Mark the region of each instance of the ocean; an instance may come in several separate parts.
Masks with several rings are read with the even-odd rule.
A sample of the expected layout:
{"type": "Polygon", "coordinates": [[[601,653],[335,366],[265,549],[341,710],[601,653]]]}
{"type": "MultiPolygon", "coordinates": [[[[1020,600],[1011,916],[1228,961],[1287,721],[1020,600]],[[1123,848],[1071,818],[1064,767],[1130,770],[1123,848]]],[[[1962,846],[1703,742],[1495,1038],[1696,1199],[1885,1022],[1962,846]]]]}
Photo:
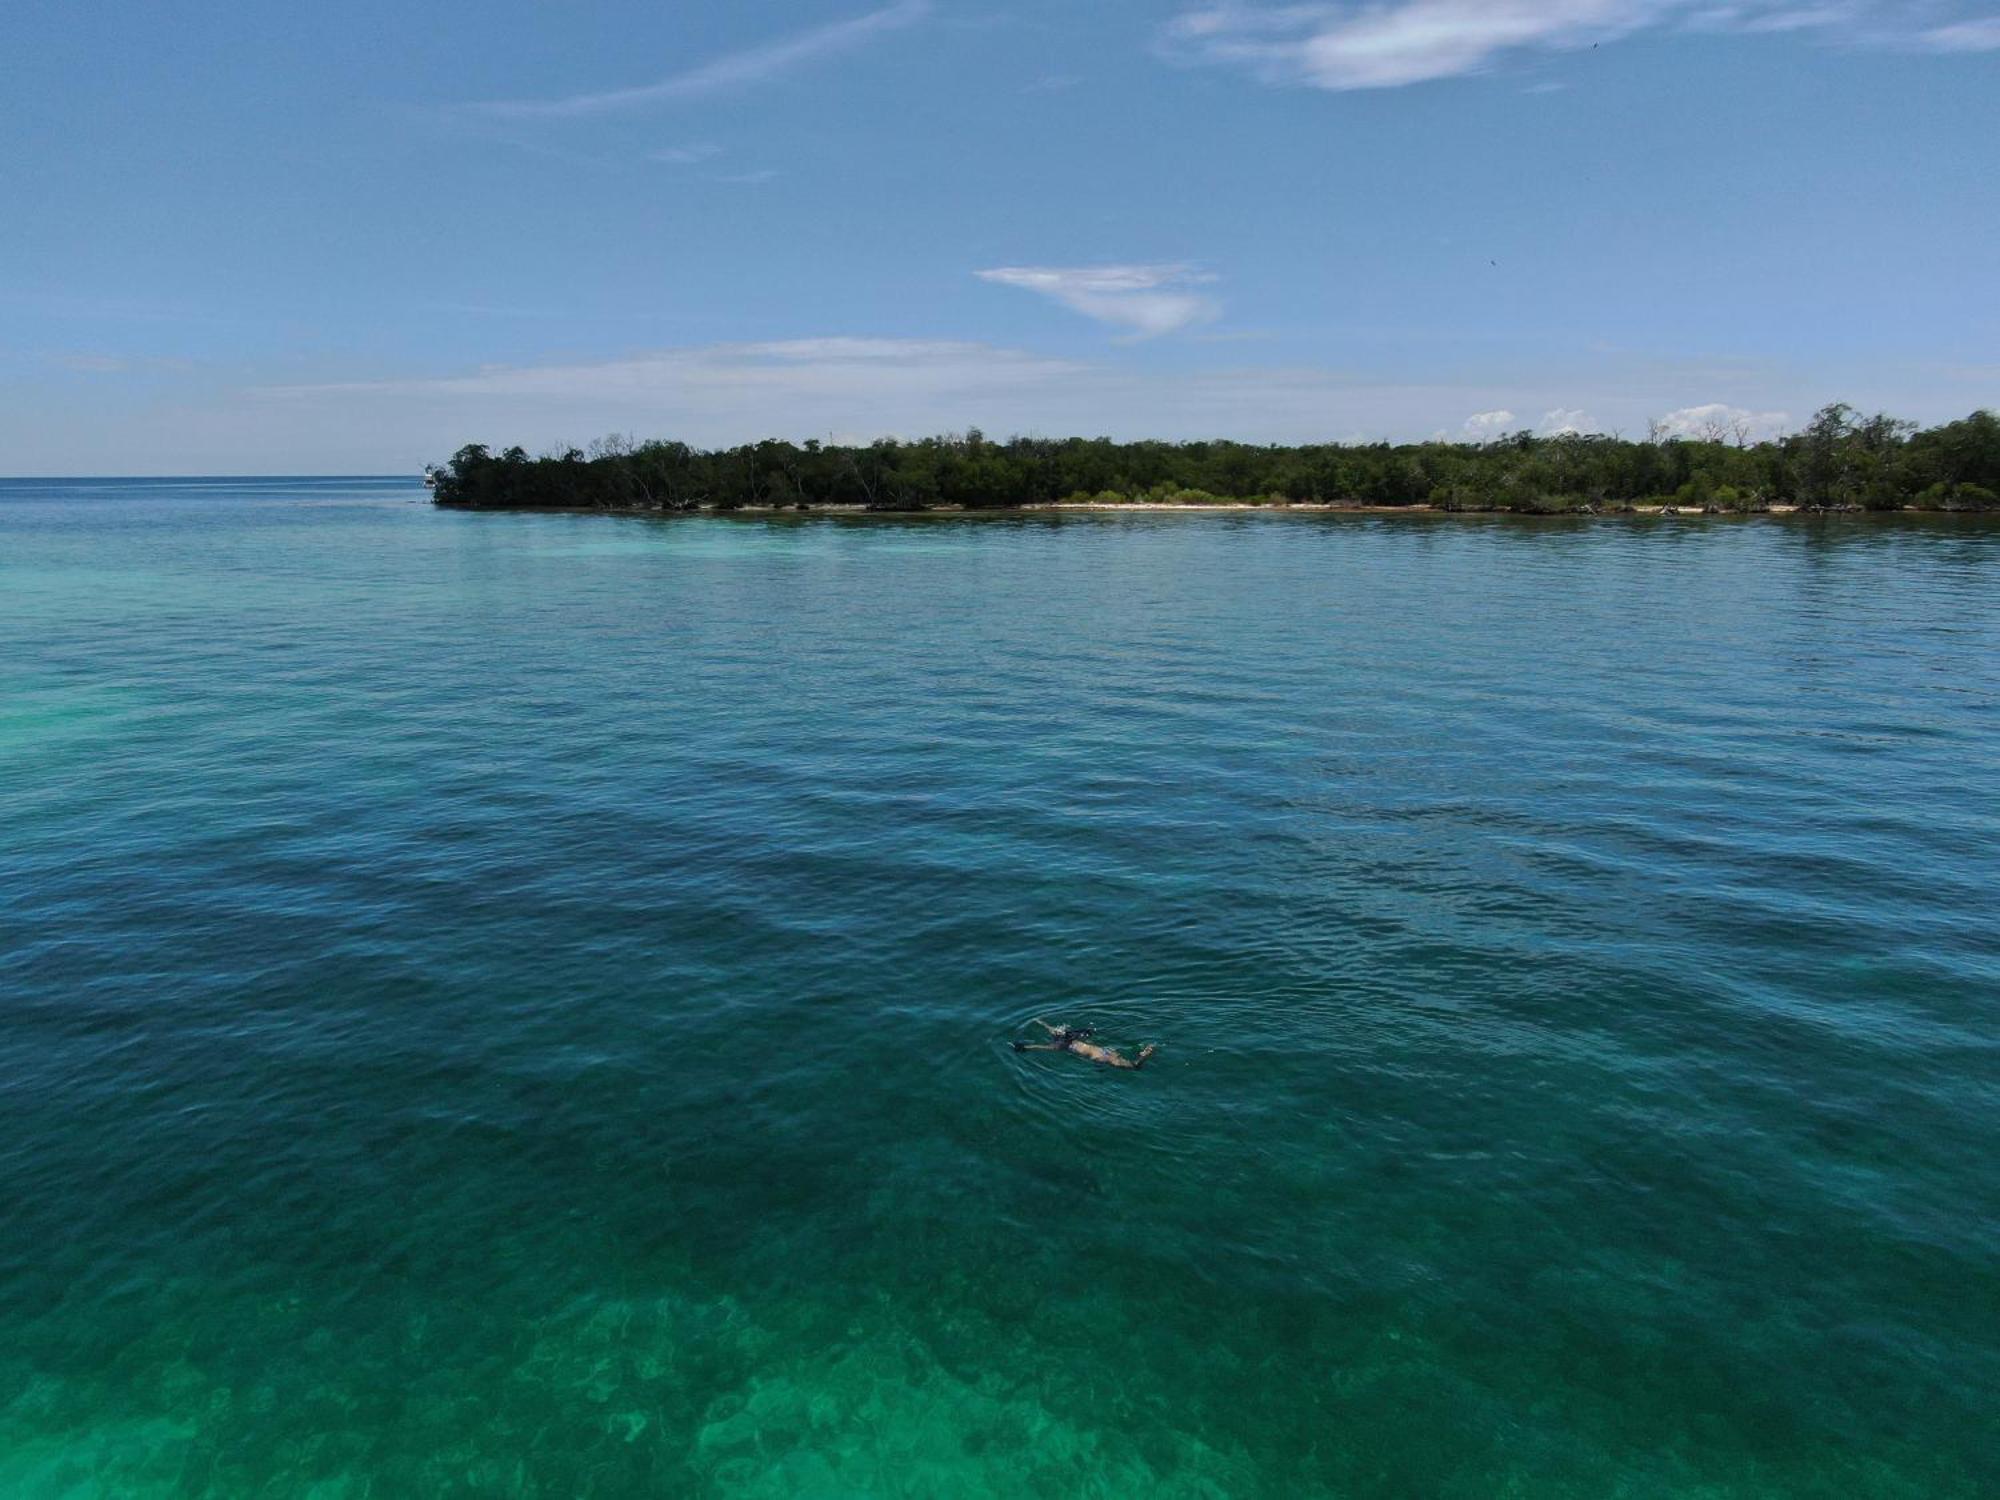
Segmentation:
{"type": "Polygon", "coordinates": [[[0,482],[0,1494],[12,1500],[218,1496],[1160,1497],[1977,1497],[2000,1485],[2000,522],[1970,518],[1613,519],[1225,514],[645,519],[440,513],[410,480],[0,482]],[[1161,1050],[1140,1073],[1012,1048],[1039,1017],[1161,1050]]]}

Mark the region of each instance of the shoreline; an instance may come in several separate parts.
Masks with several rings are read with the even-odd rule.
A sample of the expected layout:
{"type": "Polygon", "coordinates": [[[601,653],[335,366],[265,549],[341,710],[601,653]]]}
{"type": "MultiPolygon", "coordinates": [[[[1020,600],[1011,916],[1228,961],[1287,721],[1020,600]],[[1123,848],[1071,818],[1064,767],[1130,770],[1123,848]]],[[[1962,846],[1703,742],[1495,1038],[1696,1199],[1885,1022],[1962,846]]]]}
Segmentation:
{"type": "Polygon", "coordinates": [[[885,518],[1017,516],[1031,514],[1286,514],[1442,517],[1460,519],[1503,517],[1530,520],[1608,520],[1642,518],[1709,520],[1787,518],[1823,519],[1904,516],[1974,517],[2000,515],[1994,511],[1933,509],[1908,505],[1889,510],[1848,509],[1816,510],[1777,504],[1755,510],[1713,510],[1665,505],[1638,505],[1600,510],[1525,510],[1498,508],[1444,508],[1425,503],[1400,506],[1314,502],[1275,504],[1228,502],[1189,504],[1150,501],[1113,503],[1063,501],[1000,507],[939,506],[906,510],[875,509],[858,505],[697,507],[682,509],[570,506],[483,506],[433,500],[436,508],[480,514],[588,515],[651,519],[691,517],[866,517],[885,518]]]}

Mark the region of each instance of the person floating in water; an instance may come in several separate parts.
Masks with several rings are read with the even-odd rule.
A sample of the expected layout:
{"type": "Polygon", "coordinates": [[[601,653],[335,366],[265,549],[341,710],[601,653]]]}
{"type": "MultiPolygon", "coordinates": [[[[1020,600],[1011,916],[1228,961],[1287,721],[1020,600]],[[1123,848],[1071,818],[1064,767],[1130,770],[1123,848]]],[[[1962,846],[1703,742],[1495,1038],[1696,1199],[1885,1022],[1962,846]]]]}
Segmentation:
{"type": "Polygon", "coordinates": [[[1056,1027],[1038,1018],[1034,1022],[1053,1038],[1050,1043],[1031,1043],[1017,1040],[1012,1043],[1016,1051],[1037,1051],[1068,1052],[1101,1065],[1128,1070],[1139,1070],[1158,1050],[1156,1045],[1148,1043],[1132,1058],[1126,1058],[1113,1049],[1096,1046],[1088,1040],[1094,1033],[1090,1028],[1056,1027]]]}

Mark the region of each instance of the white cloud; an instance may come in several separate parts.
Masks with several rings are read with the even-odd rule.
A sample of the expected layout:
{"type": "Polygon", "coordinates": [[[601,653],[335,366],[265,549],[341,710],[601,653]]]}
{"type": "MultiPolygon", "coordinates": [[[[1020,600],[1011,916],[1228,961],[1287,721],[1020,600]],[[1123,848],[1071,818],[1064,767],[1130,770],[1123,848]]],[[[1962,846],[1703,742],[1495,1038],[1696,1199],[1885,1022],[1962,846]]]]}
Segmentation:
{"type": "Polygon", "coordinates": [[[839,53],[848,51],[882,34],[908,27],[928,18],[932,9],[930,0],[899,0],[892,5],[854,18],[806,30],[762,46],[727,55],[646,85],[544,100],[497,101],[473,106],[479,112],[508,118],[561,118],[610,114],[728,92],[762,83],[839,53]]]}
{"type": "Polygon", "coordinates": [[[1983,52],[2000,50],[2000,16],[1976,19],[1932,29],[1922,34],[1919,41],[1929,49],[1941,52],[1983,52]]]}
{"type": "Polygon", "coordinates": [[[1654,424],[1662,437],[1696,439],[1710,442],[1733,441],[1753,442],[1776,436],[1784,431],[1789,421],[1789,413],[1782,411],[1757,412],[1723,403],[1709,403],[1671,411],[1654,424]]]}
{"type": "Polygon", "coordinates": [[[2000,17],[1937,27],[1937,5],[1930,0],[1857,0],[1814,6],[1763,0],[1723,4],[1700,0],[1382,0],[1378,3],[1253,4],[1224,0],[1184,12],[1167,25],[1161,50],[1174,61],[1238,67],[1269,83],[1306,85],[1336,91],[1397,87],[1477,73],[1514,53],[1581,50],[1649,29],[1676,27],[1714,32],[1765,33],[1827,31],[1877,43],[1915,42],[1935,51],[2000,49],[2000,17]]]}
{"type": "Polygon", "coordinates": [[[1540,429],[1543,435],[1552,436],[1577,435],[1585,431],[1585,413],[1580,410],[1557,407],[1545,412],[1540,429]]]}
{"type": "Polygon", "coordinates": [[[1307,4],[1278,6],[1216,5],[1186,13],[1168,25],[1167,42],[1175,54],[1191,61],[1239,65],[1270,82],[1303,83],[1331,90],[1395,87],[1478,71],[1503,52],[1519,48],[1572,48],[1622,35],[1654,21],[1671,0],[1400,0],[1386,5],[1307,4]]]}
{"type": "Polygon", "coordinates": [[[1462,431],[1467,437],[1475,441],[1488,441],[1498,437],[1511,430],[1516,418],[1511,410],[1498,409],[1477,413],[1465,420],[1462,431]]]}
{"type": "Polygon", "coordinates": [[[1127,330],[1132,338],[1150,338],[1216,317],[1220,307],[1210,298],[1190,289],[1217,279],[1185,265],[1158,264],[1081,267],[1005,267],[976,271],[980,280],[1036,292],[1083,316],[1127,330]]]}

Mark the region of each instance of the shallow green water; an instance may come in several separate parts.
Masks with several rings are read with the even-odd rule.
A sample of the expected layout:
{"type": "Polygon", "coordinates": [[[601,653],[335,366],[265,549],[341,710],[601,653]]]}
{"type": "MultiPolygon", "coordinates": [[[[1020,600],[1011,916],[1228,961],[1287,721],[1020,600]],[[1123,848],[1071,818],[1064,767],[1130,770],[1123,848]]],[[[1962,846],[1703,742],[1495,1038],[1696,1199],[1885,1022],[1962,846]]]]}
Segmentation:
{"type": "Polygon", "coordinates": [[[438,514],[399,483],[0,484],[0,1496],[1968,1496],[2000,1486],[1991,1404],[2000,1383],[2000,750],[2000,527],[1976,522],[1593,522],[1182,516],[904,521],[636,521],[438,514]],[[1008,1049],[1037,1013],[1165,1050],[1137,1077],[1008,1049]]]}

